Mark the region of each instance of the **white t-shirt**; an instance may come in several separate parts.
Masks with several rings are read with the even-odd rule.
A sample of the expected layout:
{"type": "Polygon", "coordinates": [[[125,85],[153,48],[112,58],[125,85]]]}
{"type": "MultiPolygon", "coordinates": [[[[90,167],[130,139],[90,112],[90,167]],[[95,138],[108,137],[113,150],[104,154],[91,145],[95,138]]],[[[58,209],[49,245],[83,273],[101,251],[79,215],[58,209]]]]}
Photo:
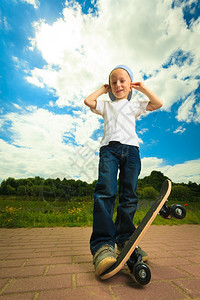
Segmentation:
{"type": "Polygon", "coordinates": [[[135,121],[138,117],[146,112],[146,107],[149,101],[148,100],[140,101],[128,101],[127,99],[115,100],[114,102],[110,101],[104,101],[97,99],[97,104],[96,109],[91,109],[91,111],[95,113],[103,116],[104,120],[104,135],[101,141],[100,146],[108,145],[110,141],[118,141],[123,144],[133,145],[139,147],[139,140],[135,130],[135,121]]]}

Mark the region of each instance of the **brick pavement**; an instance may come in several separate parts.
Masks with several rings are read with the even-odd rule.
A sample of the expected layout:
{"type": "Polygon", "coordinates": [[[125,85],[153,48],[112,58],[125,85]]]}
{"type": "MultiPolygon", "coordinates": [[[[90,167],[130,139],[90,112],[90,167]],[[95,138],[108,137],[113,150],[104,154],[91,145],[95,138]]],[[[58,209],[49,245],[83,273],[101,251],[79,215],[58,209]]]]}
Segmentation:
{"type": "Polygon", "coordinates": [[[83,300],[98,299],[105,300],[110,299],[114,300],[123,299],[143,299],[165,299],[169,300],[176,299],[200,299],[200,225],[158,226],[152,225],[140,244],[148,253],[150,258],[148,263],[151,269],[152,277],[151,282],[145,286],[140,286],[135,283],[127,273],[127,266],[120,273],[105,281],[95,278],[89,247],[89,239],[91,232],[91,228],[48,228],[18,229],[0,229],[0,300],[47,300],[56,299],[83,300]]]}

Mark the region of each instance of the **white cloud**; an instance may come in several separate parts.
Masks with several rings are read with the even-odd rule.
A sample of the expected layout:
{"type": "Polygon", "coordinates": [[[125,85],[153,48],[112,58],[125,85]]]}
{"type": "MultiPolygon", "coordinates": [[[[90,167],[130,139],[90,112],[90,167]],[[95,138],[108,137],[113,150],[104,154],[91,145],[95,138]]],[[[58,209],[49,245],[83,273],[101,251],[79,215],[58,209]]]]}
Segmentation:
{"type": "Polygon", "coordinates": [[[9,23],[7,19],[8,18],[4,16],[2,19],[1,21],[0,19],[0,26],[2,22],[2,25],[3,29],[7,30],[5,31],[10,31],[12,29],[10,24],[9,23]]]}
{"type": "Polygon", "coordinates": [[[33,5],[34,8],[37,9],[39,8],[40,4],[41,3],[37,0],[19,0],[22,2],[27,3],[33,5]]]}
{"type": "Polygon", "coordinates": [[[145,157],[141,159],[142,166],[140,176],[140,178],[142,178],[146,176],[150,175],[151,171],[154,170],[159,170],[161,166],[163,163],[163,159],[159,159],[155,157],[145,157]]]}
{"type": "Polygon", "coordinates": [[[17,70],[21,70],[23,71],[28,69],[28,62],[22,59],[17,58],[19,57],[13,56],[12,55],[12,60],[16,69],[17,70]]]}
{"type": "Polygon", "coordinates": [[[72,116],[68,115],[57,115],[50,112],[44,109],[36,109],[32,108],[28,109],[20,114],[18,113],[9,113],[4,116],[4,120],[13,123],[9,129],[11,136],[13,140],[13,144],[18,147],[29,148],[29,149],[33,148],[39,150],[54,151],[57,143],[62,143],[62,138],[65,132],[69,131],[73,129],[73,120],[72,116]]]}
{"type": "Polygon", "coordinates": [[[139,130],[138,133],[142,135],[150,130],[147,128],[143,128],[139,130]]]}
{"type": "Polygon", "coordinates": [[[179,107],[177,117],[178,121],[184,121],[188,123],[193,122],[200,123],[200,104],[198,103],[196,103],[196,96],[192,93],[183,103],[183,104],[179,107]]]}
{"type": "Polygon", "coordinates": [[[85,112],[77,117],[77,113],[73,116],[68,114],[62,115],[57,115],[45,109],[38,109],[32,106],[21,110],[20,106],[15,106],[21,112],[13,113],[9,113],[3,116],[0,122],[2,132],[6,131],[8,137],[10,131],[10,143],[0,140],[0,149],[4,154],[4,158],[0,163],[0,180],[10,176],[18,178],[39,175],[45,177],[54,177],[56,173],[68,178],[77,178],[78,175],[83,180],[90,182],[97,178],[97,167],[98,157],[94,154],[98,150],[99,142],[91,140],[92,128],[98,125],[98,119],[92,116],[89,112],[85,112]],[[6,129],[3,125],[7,125],[6,129]]]}
{"type": "MultiPolygon", "coordinates": [[[[99,144],[99,140],[95,141],[91,138],[93,132],[93,128],[99,128],[99,122],[97,117],[88,111],[77,112],[72,115],[67,114],[61,115],[57,115],[47,110],[34,107],[29,107],[22,110],[18,105],[19,112],[5,114],[0,121],[1,127],[1,131],[6,130],[11,132],[9,143],[0,139],[0,148],[5,158],[0,161],[0,180],[10,177],[20,178],[38,175],[42,177],[50,177],[54,178],[59,176],[69,178],[79,178],[84,181],[91,182],[97,178],[98,164],[98,157],[94,152],[98,152],[99,144]],[[11,124],[5,129],[4,124],[11,124]]],[[[159,170],[175,182],[185,182],[192,181],[200,183],[200,159],[186,162],[172,166],[165,163],[164,160],[154,157],[146,157],[142,159],[142,169],[140,178],[148,175],[154,170],[159,170]]]]}
{"type": "Polygon", "coordinates": [[[172,181],[179,183],[179,182],[183,182],[187,183],[190,181],[198,183],[200,183],[200,159],[195,160],[187,161],[185,163],[181,164],[177,164],[173,166],[171,166],[166,170],[165,175],[172,179],[174,180],[172,181]]]}
{"type": "Polygon", "coordinates": [[[44,88],[45,85],[49,87],[50,89],[54,89],[56,88],[57,76],[57,72],[53,70],[50,66],[49,66],[42,69],[35,68],[35,69],[31,71],[31,76],[27,76],[26,79],[28,82],[33,84],[39,87],[44,88]],[[36,77],[35,75],[36,73],[36,77]]]}
{"type": "Polygon", "coordinates": [[[186,128],[184,128],[181,126],[180,126],[175,130],[172,132],[174,133],[177,134],[175,133],[181,134],[185,132],[186,128]]]}
{"type": "MultiPolygon", "coordinates": [[[[50,101],[49,106],[52,110],[55,106],[62,107],[66,106],[80,110],[61,115],[52,113],[46,109],[29,106],[22,109],[19,105],[13,104],[19,112],[6,114],[0,122],[2,131],[6,123],[12,139],[8,144],[2,140],[0,148],[6,158],[0,162],[0,178],[33,176],[52,177],[59,176],[77,178],[90,182],[97,178],[98,158],[94,153],[98,151],[99,140],[95,141],[91,138],[92,134],[100,126],[98,117],[84,107],[83,100],[87,95],[107,81],[110,70],[118,64],[123,63],[129,65],[133,70],[136,81],[141,80],[144,74],[150,77],[146,82],[164,101],[163,109],[169,111],[174,103],[178,103],[177,120],[183,122],[200,122],[200,108],[194,93],[198,86],[199,62],[200,55],[197,43],[199,37],[200,21],[193,21],[188,29],[183,17],[182,7],[190,2],[177,5],[176,9],[171,9],[172,0],[159,1],[137,0],[132,1],[124,0],[122,6],[120,1],[112,0],[99,0],[97,4],[98,14],[83,14],[80,5],[74,1],[67,1],[62,16],[50,25],[44,19],[34,23],[35,36],[30,39],[30,50],[38,49],[47,64],[42,68],[34,68],[28,72],[26,79],[29,83],[41,88],[47,88],[54,93],[57,98],[57,102],[50,101]],[[180,50],[188,54],[188,58],[179,65],[172,56],[180,50]],[[171,66],[163,67],[172,57],[171,66]]],[[[193,181],[200,182],[199,171],[199,160],[191,161],[173,166],[167,165],[164,160],[154,157],[142,158],[142,177],[150,174],[152,170],[160,170],[174,181],[184,182],[193,181]]],[[[28,70],[28,66],[26,62],[13,57],[16,68],[28,70]]],[[[31,4],[35,8],[39,8],[39,1],[29,0],[20,0],[31,4]]],[[[173,133],[184,133],[184,127],[179,126],[173,133]]],[[[139,134],[145,133],[148,129],[144,128],[139,134]]]]}
{"type": "Polygon", "coordinates": [[[34,23],[35,37],[31,39],[32,48],[37,47],[48,64],[43,69],[35,68],[26,79],[31,83],[41,87],[47,86],[54,91],[58,98],[57,105],[61,107],[67,105],[82,105],[82,99],[99,86],[108,81],[108,73],[116,64],[123,63],[127,64],[134,70],[135,80],[141,80],[143,73],[151,75],[150,79],[146,81],[150,88],[154,89],[164,100],[163,109],[169,111],[172,105],[192,92],[198,87],[199,79],[195,78],[198,72],[200,54],[198,50],[197,43],[200,27],[198,20],[188,28],[183,17],[183,5],[179,5],[172,9],[170,0],[163,2],[143,0],[141,5],[141,0],[130,1],[124,0],[122,6],[115,0],[104,1],[100,0],[96,3],[98,7],[98,15],[82,13],[80,5],[76,1],[70,2],[66,1],[66,6],[63,10],[63,16],[55,21],[52,25],[47,24],[44,20],[34,23]],[[161,68],[176,51],[181,50],[190,54],[191,59],[186,60],[182,65],[173,64],[167,68],[161,68]],[[56,64],[57,68],[53,68],[56,64]]]}
{"type": "Polygon", "coordinates": [[[188,95],[198,88],[199,80],[194,78],[197,73],[196,66],[187,66],[178,67],[177,65],[173,65],[170,67],[165,69],[161,69],[160,71],[155,73],[154,77],[147,79],[147,85],[151,87],[151,89],[155,91],[163,100],[163,105],[162,109],[169,111],[174,103],[178,102],[182,99],[184,99],[183,102],[184,104],[188,95]],[[189,78],[185,79],[189,74],[189,78]]]}
{"type": "Polygon", "coordinates": [[[142,159],[142,169],[141,173],[140,178],[150,175],[151,171],[155,170],[161,172],[166,176],[176,183],[180,183],[182,182],[187,183],[190,181],[198,183],[200,183],[200,159],[193,160],[189,161],[187,161],[181,164],[169,165],[166,164],[163,159],[161,159],[154,157],[147,157],[142,159]]]}

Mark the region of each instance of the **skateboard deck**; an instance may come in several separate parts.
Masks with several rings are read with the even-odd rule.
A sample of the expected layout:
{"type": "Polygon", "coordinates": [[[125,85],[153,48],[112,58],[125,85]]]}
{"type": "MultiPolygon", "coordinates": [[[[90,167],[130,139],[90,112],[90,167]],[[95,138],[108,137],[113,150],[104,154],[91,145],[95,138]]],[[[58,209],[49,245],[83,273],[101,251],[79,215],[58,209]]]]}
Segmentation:
{"type": "Polygon", "coordinates": [[[145,234],[148,229],[160,211],[167,199],[171,191],[171,181],[167,179],[168,180],[165,180],[162,186],[159,194],[157,198],[143,219],[130,238],[129,241],[123,249],[119,256],[118,255],[116,263],[103,273],[100,276],[101,279],[107,279],[113,276],[118,273],[129,259],[132,254],[136,248],[136,247],[145,234]]]}

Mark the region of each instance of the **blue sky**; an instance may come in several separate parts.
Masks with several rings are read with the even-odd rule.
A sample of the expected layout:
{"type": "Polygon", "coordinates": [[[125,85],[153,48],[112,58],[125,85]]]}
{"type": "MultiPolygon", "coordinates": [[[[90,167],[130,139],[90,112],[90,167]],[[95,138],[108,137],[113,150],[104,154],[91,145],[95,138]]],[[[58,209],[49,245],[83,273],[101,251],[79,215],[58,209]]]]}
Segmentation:
{"type": "MultiPolygon", "coordinates": [[[[199,85],[200,79],[200,57],[198,44],[200,28],[200,1],[186,0],[167,0],[163,1],[149,0],[120,1],[112,0],[77,1],[33,0],[1,0],[0,5],[0,136],[0,181],[8,177],[22,178],[32,176],[70,178],[79,179],[91,182],[97,178],[99,144],[103,133],[103,121],[83,104],[84,97],[108,81],[108,73],[118,64],[127,64],[133,71],[135,81],[142,81],[162,98],[164,103],[162,109],[147,114],[137,121],[137,130],[140,141],[140,150],[142,162],[141,178],[149,174],[153,170],[161,171],[175,182],[186,182],[191,181],[200,183],[200,108],[199,99],[200,89],[199,85]]],[[[133,96],[133,101],[139,101],[144,96],[135,92],[133,96]]],[[[108,99],[106,95],[101,97],[108,99]]]]}

